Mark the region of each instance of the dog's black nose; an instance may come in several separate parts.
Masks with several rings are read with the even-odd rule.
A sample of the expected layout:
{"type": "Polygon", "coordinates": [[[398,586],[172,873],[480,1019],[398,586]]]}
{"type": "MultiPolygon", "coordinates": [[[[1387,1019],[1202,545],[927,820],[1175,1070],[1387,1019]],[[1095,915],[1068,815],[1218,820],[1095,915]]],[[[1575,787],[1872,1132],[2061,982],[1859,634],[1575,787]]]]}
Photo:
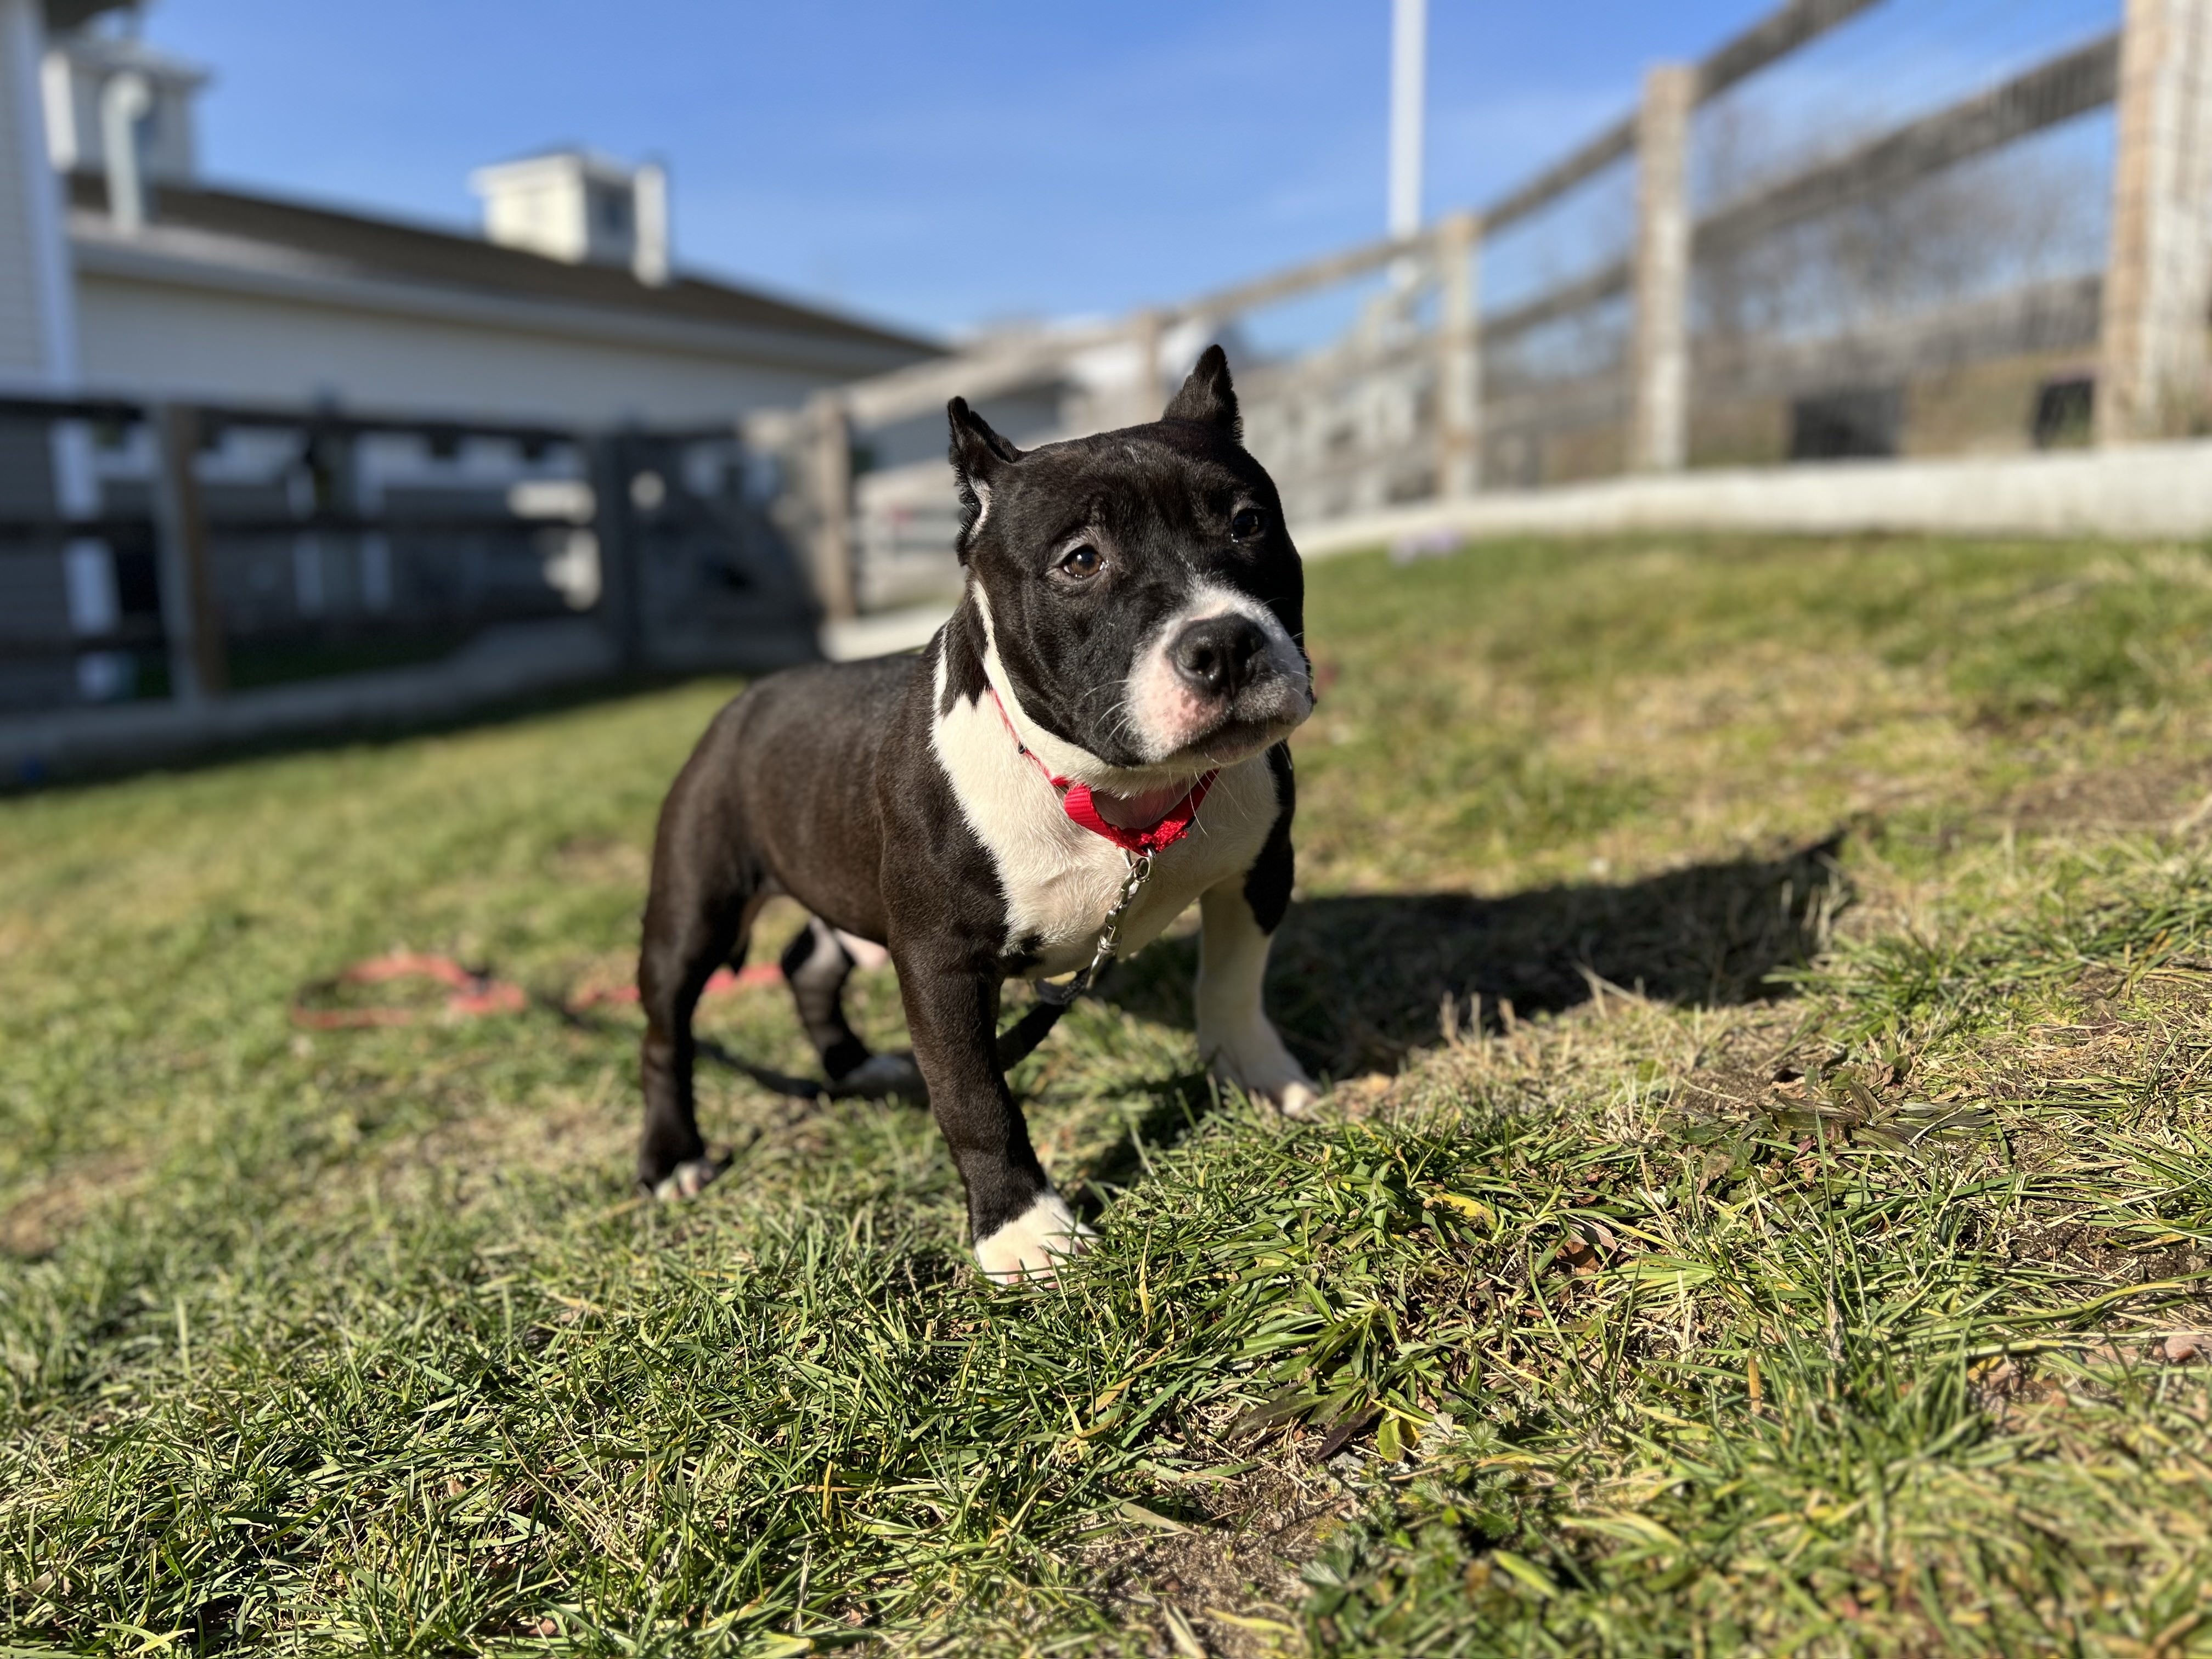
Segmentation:
{"type": "Polygon", "coordinates": [[[1191,623],[1176,636],[1170,647],[1170,657],[1178,677],[1193,690],[1210,697],[1233,697],[1255,678],[1268,648],[1267,635],[1252,618],[1233,612],[1191,623]]]}

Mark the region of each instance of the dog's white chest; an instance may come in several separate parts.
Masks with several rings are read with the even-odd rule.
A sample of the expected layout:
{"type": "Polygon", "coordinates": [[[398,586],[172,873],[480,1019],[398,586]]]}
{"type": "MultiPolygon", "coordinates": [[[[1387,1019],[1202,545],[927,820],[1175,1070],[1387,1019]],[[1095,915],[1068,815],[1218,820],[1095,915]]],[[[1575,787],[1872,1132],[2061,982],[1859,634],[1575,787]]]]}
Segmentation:
{"type": "MultiPolygon", "coordinates": [[[[962,698],[938,718],[933,739],[964,818],[994,860],[1007,908],[1006,951],[1036,952],[1040,975],[1068,972],[1088,962],[1128,869],[1121,848],[1067,817],[1058,792],[1019,747],[995,707],[962,698]]],[[[1152,873],[1120,928],[1118,954],[1127,955],[1156,937],[1204,890],[1249,868],[1278,813],[1273,779],[1264,756],[1223,769],[1215,779],[1187,836],[1155,857],[1152,873]]]]}

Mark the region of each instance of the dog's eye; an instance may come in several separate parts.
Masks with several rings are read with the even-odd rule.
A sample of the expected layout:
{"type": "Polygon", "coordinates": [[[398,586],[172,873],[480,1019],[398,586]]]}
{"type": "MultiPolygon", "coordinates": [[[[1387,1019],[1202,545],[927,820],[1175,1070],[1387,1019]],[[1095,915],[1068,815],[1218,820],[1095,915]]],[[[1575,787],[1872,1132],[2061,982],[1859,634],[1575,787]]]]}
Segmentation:
{"type": "Polygon", "coordinates": [[[1238,541],[1250,540],[1260,533],[1265,523],[1265,515],[1259,508],[1246,507],[1238,510],[1231,518],[1231,527],[1232,537],[1238,541]]]}
{"type": "Polygon", "coordinates": [[[1085,579],[1096,574],[1103,567],[1103,558],[1095,548],[1086,544],[1077,547],[1064,556],[1059,566],[1060,572],[1075,578],[1085,579]]]}

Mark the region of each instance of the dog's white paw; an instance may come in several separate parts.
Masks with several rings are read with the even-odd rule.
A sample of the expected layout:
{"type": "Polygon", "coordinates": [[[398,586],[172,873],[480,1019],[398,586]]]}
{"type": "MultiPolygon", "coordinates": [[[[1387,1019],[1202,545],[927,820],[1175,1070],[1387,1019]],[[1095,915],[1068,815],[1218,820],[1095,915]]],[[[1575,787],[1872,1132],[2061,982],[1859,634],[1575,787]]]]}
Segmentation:
{"type": "Polygon", "coordinates": [[[1078,1220],[1057,1193],[1048,1189],[1021,1215],[975,1243],[975,1255],[983,1273],[996,1283],[1012,1284],[1026,1279],[1051,1283],[1057,1261],[1084,1252],[1097,1235],[1078,1220]]]}
{"type": "Polygon", "coordinates": [[[1272,1024],[1262,1018],[1229,1036],[1200,1032],[1201,1050],[1209,1070],[1218,1079],[1237,1085],[1255,1098],[1267,1101],[1288,1117],[1308,1117],[1320,1099],[1320,1091],[1284,1045],[1272,1024]]]}
{"type": "Polygon", "coordinates": [[[653,1188],[655,1200],[664,1201],[679,1201],[695,1197],[722,1172],[723,1164],[709,1157],[684,1162],[653,1188]]]}

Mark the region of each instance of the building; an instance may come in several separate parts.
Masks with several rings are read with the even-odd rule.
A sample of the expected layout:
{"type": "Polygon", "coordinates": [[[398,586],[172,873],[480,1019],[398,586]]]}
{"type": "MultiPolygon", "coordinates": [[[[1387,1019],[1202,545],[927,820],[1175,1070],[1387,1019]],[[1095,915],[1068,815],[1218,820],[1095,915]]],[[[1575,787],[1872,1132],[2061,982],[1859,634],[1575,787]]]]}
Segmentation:
{"type": "Polygon", "coordinates": [[[596,606],[602,583],[588,553],[591,447],[559,435],[636,432],[674,489],[653,518],[690,512],[695,544],[724,540],[752,551],[669,553],[671,569],[711,570],[697,602],[661,580],[659,604],[702,636],[684,660],[715,661],[709,633],[743,634],[739,588],[758,594],[770,542],[739,495],[736,431],[746,415],[924,360],[940,349],[921,336],[684,269],[673,259],[665,172],[571,147],[484,167],[470,178],[484,206],[480,234],[292,200],[210,182],[201,173],[194,112],[209,76],[139,40],[114,0],[0,0],[0,711],[131,698],[178,682],[129,641],[179,637],[172,603],[157,617],[153,550],[67,526],[157,517],[161,460],[153,422],[51,418],[24,398],[64,397],[216,411],[194,468],[215,526],[205,581],[232,643],[250,634],[293,663],[408,628],[412,594],[452,622],[453,583],[501,597],[482,622],[596,606]],[[377,513],[494,519],[525,500],[580,530],[399,536],[333,526],[377,513]],[[219,413],[299,413],[292,429],[219,413]]]}
{"type": "MultiPolygon", "coordinates": [[[[918,362],[937,348],[921,337],[672,267],[664,172],[568,149],[480,169],[471,180],[485,204],[484,234],[474,235],[213,185],[199,177],[192,113],[205,74],[88,19],[52,35],[32,0],[3,0],[9,25],[10,175],[15,222],[0,230],[0,252],[27,280],[0,280],[0,292],[38,297],[0,337],[0,380],[112,392],[236,403],[322,404],[554,423],[726,424],[753,408],[799,403],[812,390],[918,362]],[[60,204],[34,199],[52,192],[50,168],[64,180],[60,204]]],[[[85,9],[47,3],[48,18],[85,9]]]]}

